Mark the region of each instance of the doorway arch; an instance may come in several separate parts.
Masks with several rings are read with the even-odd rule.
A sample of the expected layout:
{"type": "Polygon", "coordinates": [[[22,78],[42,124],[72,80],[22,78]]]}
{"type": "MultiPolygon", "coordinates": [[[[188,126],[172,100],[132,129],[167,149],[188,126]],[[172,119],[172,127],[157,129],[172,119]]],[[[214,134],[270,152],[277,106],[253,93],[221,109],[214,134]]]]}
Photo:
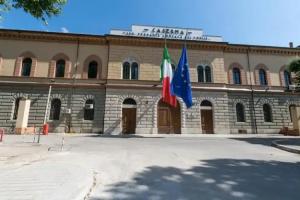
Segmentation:
{"type": "Polygon", "coordinates": [[[200,106],[201,118],[201,125],[202,133],[205,134],[214,134],[214,128],[213,111],[213,106],[211,102],[207,100],[203,100],[205,101],[202,101],[200,106]]]}
{"type": "Polygon", "coordinates": [[[128,98],[124,100],[122,106],[122,133],[125,134],[135,134],[136,128],[136,118],[137,104],[135,100],[130,98],[128,98]]]}
{"type": "Polygon", "coordinates": [[[158,133],[161,134],[181,134],[181,119],[180,104],[177,99],[177,108],[173,107],[166,103],[161,99],[158,103],[157,110],[157,114],[158,114],[157,118],[158,126],[158,133]]]}

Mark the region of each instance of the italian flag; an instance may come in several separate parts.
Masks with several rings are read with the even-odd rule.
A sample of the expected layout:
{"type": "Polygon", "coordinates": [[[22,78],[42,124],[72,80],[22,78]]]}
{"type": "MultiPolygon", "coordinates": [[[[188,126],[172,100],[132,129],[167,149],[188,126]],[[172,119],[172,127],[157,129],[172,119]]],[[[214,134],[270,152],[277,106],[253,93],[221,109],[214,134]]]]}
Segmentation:
{"type": "Polygon", "coordinates": [[[161,76],[163,88],[162,90],[162,94],[163,102],[164,102],[174,107],[178,106],[177,105],[177,103],[176,96],[171,95],[171,81],[173,77],[173,73],[172,68],[170,56],[167,48],[165,46],[163,53],[163,58],[161,66],[161,76]]]}

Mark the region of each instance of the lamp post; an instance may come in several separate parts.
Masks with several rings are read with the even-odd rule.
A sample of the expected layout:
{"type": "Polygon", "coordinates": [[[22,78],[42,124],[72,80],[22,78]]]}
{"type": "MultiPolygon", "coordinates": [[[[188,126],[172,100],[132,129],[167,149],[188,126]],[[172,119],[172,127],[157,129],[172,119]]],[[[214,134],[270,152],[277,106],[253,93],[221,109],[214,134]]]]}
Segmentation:
{"type": "MultiPolygon", "coordinates": [[[[47,102],[46,105],[44,118],[43,122],[43,126],[46,124],[47,120],[48,111],[49,107],[49,103],[51,95],[52,89],[52,84],[50,84],[56,82],[52,79],[51,78],[48,92],[47,102]]],[[[40,143],[40,139],[41,131],[39,131],[38,138],[38,143],[40,143]]]]}

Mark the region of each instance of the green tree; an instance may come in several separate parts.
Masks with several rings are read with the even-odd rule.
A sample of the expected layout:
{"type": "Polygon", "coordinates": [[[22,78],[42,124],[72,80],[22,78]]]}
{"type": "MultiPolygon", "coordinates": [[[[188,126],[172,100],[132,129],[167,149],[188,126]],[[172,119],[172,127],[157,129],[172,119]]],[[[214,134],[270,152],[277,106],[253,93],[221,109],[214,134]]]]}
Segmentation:
{"type": "Polygon", "coordinates": [[[4,12],[8,11],[13,8],[18,9],[22,9],[34,17],[38,19],[40,19],[46,23],[47,23],[47,18],[49,18],[53,16],[56,16],[61,13],[62,7],[66,4],[67,0],[0,0],[0,16],[1,18],[1,13],[4,12]]]}
{"type": "Polygon", "coordinates": [[[288,66],[289,71],[293,73],[294,73],[294,75],[293,80],[295,84],[300,84],[300,59],[295,59],[297,60],[293,60],[288,66]]]}

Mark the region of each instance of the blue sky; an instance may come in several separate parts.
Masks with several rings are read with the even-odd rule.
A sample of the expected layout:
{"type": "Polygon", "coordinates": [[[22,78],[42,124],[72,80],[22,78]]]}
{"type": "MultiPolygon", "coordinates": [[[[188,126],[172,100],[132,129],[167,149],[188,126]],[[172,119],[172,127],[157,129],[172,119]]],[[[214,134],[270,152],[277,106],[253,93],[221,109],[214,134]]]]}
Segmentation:
{"type": "Polygon", "coordinates": [[[20,10],[14,10],[4,14],[4,19],[0,24],[1,28],[39,30],[60,32],[67,31],[74,33],[101,34],[109,33],[110,29],[114,28],[123,29],[130,29],[131,24],[150,25],[171,26],[187,28],[202,28],[207,34],[223,36],[224,41],[232,43],[285,46],[292,40],[296,45],[300,45],[300,0],[69,0],[61,15],[48,20],[50,25],[45,26],[42,22],[37,20],[20,10]]]}

